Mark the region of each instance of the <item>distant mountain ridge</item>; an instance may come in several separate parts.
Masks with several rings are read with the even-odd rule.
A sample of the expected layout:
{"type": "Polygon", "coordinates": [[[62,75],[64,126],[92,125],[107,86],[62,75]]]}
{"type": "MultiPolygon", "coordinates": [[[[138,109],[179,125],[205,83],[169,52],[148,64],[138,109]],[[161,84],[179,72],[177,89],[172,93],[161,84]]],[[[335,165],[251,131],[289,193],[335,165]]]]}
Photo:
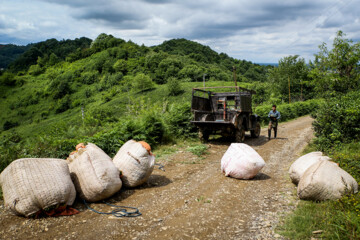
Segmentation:
{"type": "Polygon", "coordinates": [[[255,63],[262,66],[276,66],[277,68],[278,64],[279,63],[255,63]]]}
{"type": "Polygon", "coordinates": [[[24,70],[26,71],[32,65],[37,64],[40,58],[45,62],[51,61],[56,62],[63,60],[70,54],[80,49],[89,48],[92,41],[91,39],[84,37],[80,38],[77,38],[73,40],[63,40],[59,41],[53,38],[48,40],[29,45],[28,45],[24,52],[8,65],[8,69],[13,72],[16,72],[24,70]]]}
{"type": "Polygon", "coordinates": [[[32,46],[29,44],[25,46],[20,46],[12,44],[0,44],[0,69],[4,69],[7,68],[8,65],[15,60],[32,46]]]}

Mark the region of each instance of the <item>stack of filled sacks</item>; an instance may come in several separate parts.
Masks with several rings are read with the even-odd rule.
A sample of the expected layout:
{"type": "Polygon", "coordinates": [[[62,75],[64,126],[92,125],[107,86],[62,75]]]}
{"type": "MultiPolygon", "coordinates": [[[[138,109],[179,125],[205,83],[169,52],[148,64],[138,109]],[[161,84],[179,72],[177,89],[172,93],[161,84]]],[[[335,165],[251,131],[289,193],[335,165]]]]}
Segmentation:
{"type": "Polygon", "coordinates": [[[226,152],[223,156],[221,160],[221,169],[225,176],[228,176],[240,179],[250,179],[256,176],[259,171],[266,165],[262,157],[251,147],[245,144],[241,143],[232,143],[226,152]]]}
{"type": "Polygon", "coordinates": [[[83,143],[76,145],[76,151],[70,154],[67,160],[72,179],[75,185],[76,190],[81,198],[91,202],[102,200],[111,196],[120,190],[122,184],[119,171],[115,166],[110,157],[101,149],[94,144],[89,143],[85,146],[83,143]]]}
{"type": "Polygon", "coordinates": [[[64,213],[66,210],[66,206],[73,204],[76,196],[76,192],[70,177],[69,170],[65,160],[59,159],[19,159],[12,162],[0,175],[0,182],[2,189],[6,208],[10,209],[13,213],[26,216],[34,216],[43,211],[47,214],[49,210],[56,210],[61,206],[63,213],[56,212],[60,215],[72,215],[68,213],[64,213]]]}
{"type": "Polygon", "coordinates": [[[329,160],[330,158],[323,156],[321,152],[315,152],[304,155],[295,161],[290,168],[289,173],[292,180],[295,184],[298,183],[297,193],[300,199],[311,200],[316,200],[320,201],[325,200],[333,200],[341,198],[345,194],[357,193],[358,189],[358,184],[352,176],[342,169],[335,163],[329,160]]]}
{"type": "Polygon", "coordinates": [[[86,146],[82,143],[76,145],[76,151],[72,152],[66,161],[61,159],[21,159],[13,161],[0,175],[0,183],[3,193],[5,202],[5,206],[15,213],[26,216],[37,216],[42,213],[52,216],[77,214],[79,211],[66,207],[73,204],[77,191],[81,198],[91,202],[95,202],[109,197],[119,191],[122,186],[120,175],[121,170],[125,185],[132,187],[137,186],[147,181],[153,170],[155,158],[151,152],[151,148],[147,143],[130,140],[122,146],[113,161],[105,152],[95,145],[89,142],[86,146]]]}
{"type": "Polygon", "coordinates": [[[155,161],[155,158],[151,151],[150,145],[145,142],[137,142],[133,140],[129,140],[120,148],[118,152],[115,156],[113,160],[114,164],[122,173],[121,178],[123,182],[124,186],[131,187],[135,187],[140,185],[146,182],[150,176],[153,170],[155,161]]]}

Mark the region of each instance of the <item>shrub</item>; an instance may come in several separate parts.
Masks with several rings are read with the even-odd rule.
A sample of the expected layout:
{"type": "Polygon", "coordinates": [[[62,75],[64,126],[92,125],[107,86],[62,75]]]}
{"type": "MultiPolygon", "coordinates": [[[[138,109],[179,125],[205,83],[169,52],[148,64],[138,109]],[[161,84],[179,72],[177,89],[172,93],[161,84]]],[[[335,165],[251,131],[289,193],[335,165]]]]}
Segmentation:
{"type": "Polygon", "coordinates": [[[56,113],[60,113],[65,111],[71,108],[71,100],[69,95],[66,95],[66,96],[59,100],[58,101],[56,109],[55,108],[56,113]]]}
{"type": "Polygon", "coordinates": [[[179,80],[173,77],[172,77],[168,79],[167,83],[167,87],[168,95],[171,96],[176,96],[182,93],[183,91],[182,87],[181,89],[181,85],[179,81],[179,80]]]}
{"type": "Polygon", "coordinates": [[[320,106],[315,115],[316,119],[313,124],[316,137],[317,137],[316,142],[319,146],[321,150],[324,150],[342,142],[349,142],[360,139],[360,127],[358,123],[360,122],[360,100],[359,91],[354,92],[342,96],[327,100],[320,106]]]}
{"type": "Polygon", "coordinates": [[[127,70],[127,63],[124,59],[120,59],[118,60],[114,63],[113,67],[116,72],[123,72],[121,73],[126,74],[127,70]]]}
{"type": "Polygon", "coordinates": [[[49,115],[49,112],[48,111],[44,111],[40,113],[40,115],[42,119],[46,119],[49,115]]]}
{"type": "Polygon", "coordinates": [[[137,74],[133,79],[132,86],[135,91],[142,91],[150,89],[154,87],[154,84],[152,80],[148,75],[141,73],[139,74],[137,74]]]}
{"type": "MultiPolygon", "coordinates": [[[[297,117],[303,116],[308,114],[312,114],[318,107],[321,101],[322,100],[313,99],[315,100],[310,100],[302,102],[298,102],[289,104],[285,104],[277,105],[277,109],[281,114],[281,120],[284,121],[290,120],[297,117]]],[[[271,109],[272,105],[264,105],[260,106],[255,109],[255,113],[261,117],[261,122],[263,123],[267,123],[268,121],[268,114],[271,109]]]]}
{"type": "Polygon", "coordinates": [[[134,138],[138,140],[146,140],[151,145],[153,145],[161,143],[165,131],[164,126],[162,121],[159,117],[152,113],[147,114],[141,118],[141,127],[140,131],[143,135],[144,133],[144,138],[141,137],[137,139],[136,135],[134,138]]]}
{"type": "Polygon", "coordinates": [[[81,76],[81,82],[85,84],[89,84],[88,85],[92,84],[98,80],[99,76],[99,72],[95,70],[94,71],[86,72],[84,72],[81,76]]]}
{"type": "Polygon", "coordinates": [[[14,74],[13,74],[9,72],[7,72],[3,73],[0,77],[0,84],[8,86],[14,86],[16,84],[16,80],[14,74]]]}
{"type": "Polygon", "coordinates": [[[60,75],[57,77],[50,83],[49,88],[50,90],[53,94],[53,98],[55,99],[59,99],[72,92],[70,85],[73,79],[73,77],[71,73],[67,73],[67,74],[60,75]]]}
{"type": "Polygon", "coordinates": [[[168,110],[165,114],[165,121],[168,132],[170,134],[173,136],[186,137],[194,136],[194,135],[197,131],[196,127],[192,124],[190,122],[192,118],[191,109],[190,103],[175,104],[175,103],[169,106],[168,110]]]}
{"type": "Polygon", "coordinates": [[[0,151],[2,156],[2,160],[0,162],[0,173],[6,167],[12,161],[18,158],[18,153],[21,149],[21,144],[17,144],[22,140],[19,134],[15,131],[12,130],[7,133],[2,135],[1,139],[0,140],[0,151]]]}
{"type": "Polygon", "coordinates": [[[43,71],[43,69],[37,64],[35,65],[31,65],[28,71],[29,74],[35,76],[40,75],[43,71]]]}
{"type": "Polygon", "coordinates": [[[5,123],[3,125],[3,130],[5,131],[15,127],[19,126],[19,123],[15,121],[5,121],[5,123]]]}
{"type": "Polygon", "coordinates": [[[86,87],[84,91],[84,97],[86,98],[90,98],[93,92],[91,88],[90,87],[86,87]]]}
{"type": "Polygon", "coordinates": [[[17,113],[18,116],[24,116],[28,113],[23,109],[19,109],[17,113]]]}
{"type": "Polygon", "coordinates": [[[85,111],[85,124],[89,126],[101,126],[105,124],[103,123],[114,122],[118,120],[114,115],[114,110],[113,108],[101,107],[93,107],[89,112],[86,108],[85,111]]]}
{"type": "Polygon", "coordinates": [[[71,108],[74,108],[79,107],[84,105],[85,101],[82,99],[76,99],[73,101],[71,101],[71,108]]]}
{"type": "Polygon", "coordinates": [[[155,116],[151,114],[146,114],[139,118],[133,118],[123,119],[105,130],[101,131],[97,133],[91,137],[86,138],[86,141],[94,143],[104,150],[106,152],[111,155],[115,155],[121,146],[127,141],[131,139],[139,140],[143,140],[149,143],[150,145],[155,146],[161,142],[165,131],[164,125],[159,117],[155,116]]]}
{"type": "Polygon", "coordinates": [[[357,182],[360,182],[360,154],[359,150],[360,146],[360,143],[356,141],[347,144],[343,144],[337,147],[329,153],[333,161],[339,163],[339,166],[349,173],[355,178],[357,182]]]}
{"type": "Polygon", "coordinates": [[[22,102],[21,105],[24,106],[34,105],[38,103],[39,103],[40,94],[36,93],[34,94],[30,94],[24,97],[21,102],[22,102]]]}
{"type": "Polygon", "coordinates": [[[118,85],[123,77],[123,75],[120,71],[119,73],[111,74],[107,74],[103,75],[102,79],[101,80],[101,86],[100,86],[102,90],[105,90],[110,88],[116,85],[118,85]]]}
{"type": "Polygon", "coordinates": [[[204,71],[205,72],[203,68],[198,66],[194,64],[190,64],[192,65],[186,65],[183,69],[178,72],[178,76],[181,78],[191,78],[191,81],[201,81],[203,76],[204,71]]]}

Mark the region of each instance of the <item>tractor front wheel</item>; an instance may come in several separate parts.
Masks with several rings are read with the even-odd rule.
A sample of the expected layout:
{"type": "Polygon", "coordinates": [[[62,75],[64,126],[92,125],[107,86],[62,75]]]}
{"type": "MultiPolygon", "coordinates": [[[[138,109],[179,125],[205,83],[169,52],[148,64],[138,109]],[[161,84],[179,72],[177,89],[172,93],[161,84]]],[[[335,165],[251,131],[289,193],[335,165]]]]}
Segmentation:
{"type": "Polygon", "coordinates": [[[236,142],[240,143],[244,142],[245,138],[245,132],[244,128],[241,127],[240,129],[236,129],[235,134],[235,138],[236,142]]]}
{"type": "Polygon", "coordinates": [[[256,138],[258,138],[260,136],[261,128],[259,121],[258,123],[257,121],[256,126],[254,130],[251,130],[251,137],[256,138]]]}

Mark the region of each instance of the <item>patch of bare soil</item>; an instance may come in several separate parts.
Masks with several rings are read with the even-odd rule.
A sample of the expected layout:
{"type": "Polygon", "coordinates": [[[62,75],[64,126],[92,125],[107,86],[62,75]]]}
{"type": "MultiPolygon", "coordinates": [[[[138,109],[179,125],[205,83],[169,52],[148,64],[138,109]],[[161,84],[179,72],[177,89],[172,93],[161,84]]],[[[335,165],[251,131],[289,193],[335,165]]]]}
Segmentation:
{"type": "MultiPolygon", "coordinates": [[[[114,204],[138,207],[143,216],[135,218],[116,218],[112,216],[97,214],[87,209],[79,200],[74,207],[80,210],[80,214],[68,217],[37,219],[29,219],[11,215],[5,211],[2,202],[0,208],[0,239],[7,239],[182,239],[273,239],[282,237],[274,232],[274,229],[285,213],[292,210],[296,203],[296,194],[287,174],[290,165],[313,137],[311,124],[313,120],[308,115],[290,122],[279,124],[278,139],[267,140],[267,130],[263,129],[260,137],[256,139],[246,138],[245,143],[250,145],[263,157],[267,164],[259,174],[252,180],[241,180],[225,177],[220,171],[220,160],[231,142],[210,141],[207,155],[202,160],[183,149],[171,155],[165,159],[160,159],[166,171],[155,169],[147,184],[135,189],[123,189],[107,201],[114,204]]],[[[100,211],[110,211],[112,207],[99,203],[90,206],[100,211]]]]}

